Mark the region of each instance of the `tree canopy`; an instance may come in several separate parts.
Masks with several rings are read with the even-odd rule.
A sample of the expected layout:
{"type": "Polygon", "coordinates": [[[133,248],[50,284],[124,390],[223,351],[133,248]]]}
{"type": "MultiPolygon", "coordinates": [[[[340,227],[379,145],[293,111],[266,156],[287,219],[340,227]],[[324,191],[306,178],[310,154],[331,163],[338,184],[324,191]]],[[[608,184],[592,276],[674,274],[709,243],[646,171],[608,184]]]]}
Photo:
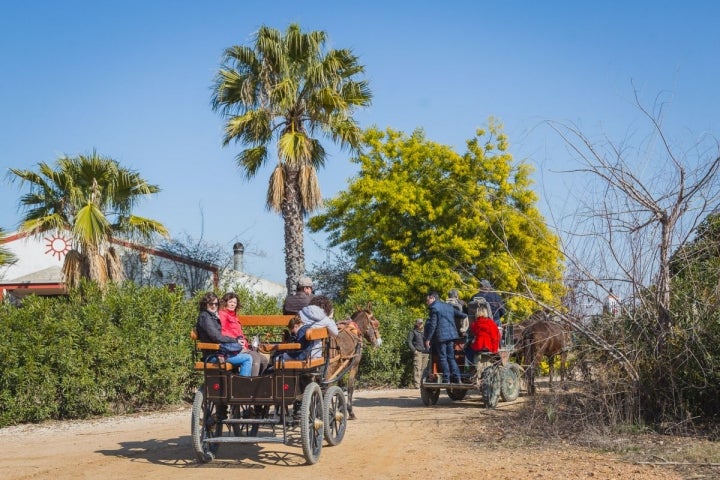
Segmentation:
{"type": "Polygon", "coordinates": [[[434,288],[442,294],[455,287],[467,298],[477,291],[481,279],[489,279],[499,291],[507,293],[509,308],[522,317],[537,308],[532,298],[547,303],[558,302],[562,293],[562,265],[557,236],[550,232],[536,206],[537,196],[531,189],[531,167],[523,163],[514,164],[508,149],[508,141],[499,124],[491,119],[487,130],[477,130],[475,137],[466,141],[467,151],[461,156],[450,147],[427,140],[422,129],[408,135],[389,128],[385,131],[370,128],[363,136],[364,153],[352,159],[361,168],[346,190],[326,202],[326,211],[309,219],[311,230],[328,232],[330,246],[341,248],[355,263],[355,269],[348,277],[348,294],[369,291],[378,299],[400,305],[421,305],[424,293],[434,288]]]}
{"type": "Polygon", "coordinates": [[[322,205],[316,169],[323,166],[327,155],[317,135],[322,134],[342,147],[357,148],[362,131],[351,116],[356,108],[370,105],[371,94],[366,81],[358,78],[365,70],[356,57],[349,49],[325,49],[327,34],[322,31],[302,32],[299,25],[291,24],[284,33],[266,26],[259,28],[252,46],[234,46],[226,49],[223,65],[216,76],[212,100],[213,108],[226,117],[224,145],[234,141],[244,144],[245,148],[236,157],[236,162],[248,179],[255,176],[268,159],[271,145],[277,150],[278,162],[270,177],[267,195],[267,207],[282,214],[285,225],[285,261],[288,291],[294,291],[297,281],[305,272],[303,228],[305,215],[322,205]]]}

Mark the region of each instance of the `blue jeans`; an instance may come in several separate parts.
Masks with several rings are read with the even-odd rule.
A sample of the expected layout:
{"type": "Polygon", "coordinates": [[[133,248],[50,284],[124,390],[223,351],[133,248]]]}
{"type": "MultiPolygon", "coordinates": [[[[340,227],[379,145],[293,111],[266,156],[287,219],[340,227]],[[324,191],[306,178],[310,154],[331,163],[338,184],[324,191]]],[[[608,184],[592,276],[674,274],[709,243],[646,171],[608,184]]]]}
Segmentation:
{"type": "Polygon", "coordinates": [[[450,340],[443,342],[437,342],[436,346],[438,354],[440,367],[447,380],[451,381],[453,378],[459,380],[460,378],[460,373],[459,368],[455,359],[454,346],[454,340],[450,340]]]}
{"type": "Polygon", "coordinates": [[[239,353],[231,357],[226,358],[226,362],[239,367],[239,375],[244,376],[250,376],[252,368],[252,358],[250,354],[244,353],[239,353]]]}

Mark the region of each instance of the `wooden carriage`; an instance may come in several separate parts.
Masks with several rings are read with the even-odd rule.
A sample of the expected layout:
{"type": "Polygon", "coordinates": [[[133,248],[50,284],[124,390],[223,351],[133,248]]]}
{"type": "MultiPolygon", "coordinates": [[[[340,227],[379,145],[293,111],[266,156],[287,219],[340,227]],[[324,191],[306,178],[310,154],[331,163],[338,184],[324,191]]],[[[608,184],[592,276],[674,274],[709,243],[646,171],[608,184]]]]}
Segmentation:
{"type": "Polygon", "coordinates": [[[300,343],[284,343],[278,334],[293,316],[289,315],[245,315],[238,318],[245,329],[266,330],[259,337],[264,339],[257,350],[270,356],[269,368],[257,376],[240,376],[219,354],[219,344],[199,342],[194,332],[194,369],[203,373],[203,384],[196,390],[192,410],[192,443],[199,462],[208,462],[214,459],[221,443],[290,443],[288,431],[299,426],[303,453],[308,464],[315,464],[319,459],[324,439],[331,446],[339,444],[342,440],[346,429],[348,410],[345,392],[336,384],[346,372],[338,355],[332,355],[326,327],[306,330],[307,340],[321,340],[323,356],[316,358],[309,358],[302,360],[285,360],[282,353],[301,350],[300,343]]]}

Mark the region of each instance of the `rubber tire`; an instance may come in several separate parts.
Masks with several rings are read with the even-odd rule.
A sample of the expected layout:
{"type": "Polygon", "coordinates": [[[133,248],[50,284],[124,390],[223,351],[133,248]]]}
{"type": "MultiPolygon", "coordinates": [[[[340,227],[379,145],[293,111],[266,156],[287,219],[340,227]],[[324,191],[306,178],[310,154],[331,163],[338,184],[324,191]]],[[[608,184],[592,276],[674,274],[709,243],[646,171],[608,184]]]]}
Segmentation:
{"type": "Polygon", "coordinates": [[[515,363],[510,362],[502,369],[501,388],[501,400],[507,402],[513,401],[518,398],[520,390],[520,382],[521,368],[515,363]]]}
{"type": "Polygon", "coordinates": [[[219,448],[219,444],[206,444],[203,439],[222,436],[223,424],[217,421],[217,407],[214,402],[205,400],[204,389],[206,388],[202,385],[195,393],[192,409],[191,418],[191,434],[194,451],[199,462],[204,463],[212,461],[215,457],[219,448]]]}
{"type": "Polygon", "coordinates": [[[325,439],[330,446],[336,446],[342,442],[346,429],[348,417],[347,406],[347,401],[343,390],[337,386],[331,386],[326,391],[324,397],[324,435],[325,439]]]}
{"type": "Polygon", "coordinates": [[[465,389],[447,389],[446,392],[449,398],[454,401],[460,401],[464,399],[465,398],[467,394],[467,390],[465,389]]]}
{"type": "Polygon", "coordinates": [[[501,387],[501,382],[499,368],[493,365],[485,368],[482,373],[481,377],[482,381],[481,391],[485,407],[491,409],[497,406],[499,399],[501,387]]]}
{"type": "Polygon", "coordinates": [[[425,378],[426,379],[430,372],[429,367],[426,367],[421,378],[420,391],[421,400],[425,406],[431,406],[436,404],[439,398],[440,390],[438,389],[429,389],[424,387],[425,378]]]}
{"type": "Polygon", "coordinates": [[[316,382],[311,382],[304,389],[301,406],[301,436],[303,453],[307,463],[311,465],[318,462],[322,448],[324,435],[323,415],[324,417],[323,399],[320,387],[316,382]]]}

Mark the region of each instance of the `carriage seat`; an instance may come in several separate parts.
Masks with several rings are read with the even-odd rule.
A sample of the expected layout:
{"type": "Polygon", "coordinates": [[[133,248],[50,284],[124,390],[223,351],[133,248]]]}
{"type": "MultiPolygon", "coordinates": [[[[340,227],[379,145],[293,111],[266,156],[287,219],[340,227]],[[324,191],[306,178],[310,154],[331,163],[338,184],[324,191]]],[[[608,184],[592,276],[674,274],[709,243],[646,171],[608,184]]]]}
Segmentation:
{"type": "MultiPolygon", "coordinates": [[[[299,360],[284,360],[280,355],[275,358],[275,368],[294,369],[306,369],[321,366],[326,362],[323,356],[315,358],[310,358],[299,360]]],[[[326,341],[329,337],[329,333],[325,327],[311,328],[306,330],[305,335],[307,339],[312,341],[317,340],[323,340],[322,350],[325,351],[326,341]]],[[[300,343],[282,343],[278,345],[278,351],[300,350],[300,343]]]]}
{"type": "MultiPolygon", "coordinates": [[[[196,329],[192,329],[190,335],[194,343],[195,354],[195,358],[199,357],[208,352],[219,352],[221,346],[217,343],[201,342],[198,337],[196,329]]],[[[233,371],[234,366],[225,362],[216,362],[200,360],[194,362],[193,369],[198,371],[211,370],[218,370],[233,371]]]]}

